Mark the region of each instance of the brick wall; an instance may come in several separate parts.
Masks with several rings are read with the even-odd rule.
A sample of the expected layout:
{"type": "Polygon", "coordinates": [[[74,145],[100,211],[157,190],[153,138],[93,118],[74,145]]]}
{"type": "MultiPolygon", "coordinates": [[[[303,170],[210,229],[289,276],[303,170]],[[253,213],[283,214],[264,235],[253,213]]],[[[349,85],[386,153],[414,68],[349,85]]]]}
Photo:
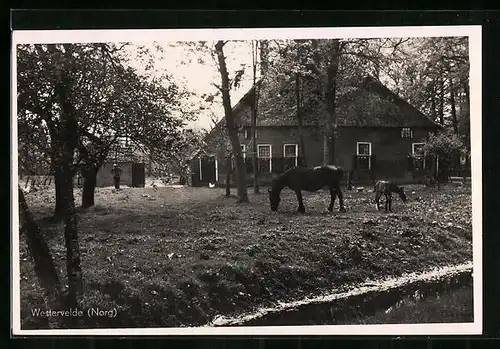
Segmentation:
{"type": "MultiPolygon", "coordinates": [[[[375,157],[374,172],[375,170],[374,178],[379,179],[383,178],[390,179],[396,179],[404,181],[411,181],[414,177],[414,173],[408,169],[408,164],[407,155],[412,152],[412,143],[419,143],[424,142],[428,134],[428,130],[412,128],[413,137],[409,138],[401,138],[401,128],[340,128],[338,131],[335,152],[335,157],[336,163],[343,167],[348,171],[352,171],[353,167],[354,156],[357,152],[357,142],[371,142],[371,152],[375,157]]],[[[358,180],[368,180],[371,175],[367,173],[363,174],[361,170],[356,169],[356,173],[358,180]]]]}
{"type": "MultiPolygon", "coordinates": [[[[361,181],[385,178],[405,182],[414,180],[417,173],[409,169],[407,155],[412,152],[412,143],[421,143],[427,138],[429,130],[412,128],[412,137],[404,139],[401,135],[401,128],[373,128],[341,127],[337,130],[335,146],[334,164],[344,167],[346,171],[353,171],[354,156],[357,152],[357,142],[371,142],[371,154],[375,157],[373,168],[374,172],[363,171],[358,168],[354,173],[356,181],[361,181]]],[[[283,144],[299,144],[298,127],[289,127],[257,127],[257,135],[256,140],[257,144],[271,144],[272,157],[276,158],[283,157],[283,144]]],[[[307,166],[317,166],[323,163],[323,134],[321,129],[314,127],[304,127],[304,136],[307,166]]],[[[224,185],[226,177],[226,161],[222,151],[217,154],[218,185],[224,185]]],[[[249,128],[248,132],[242,131],[239,135],[240,143],[245,146],[247,154],[247,161],[251,162],[252,152],[251,133],[249,128]]],[[[278,173],[259,173],[260,182],[264,184],[269,182],[278,173]]],[[[253,173],[247,173],[247,179],[249,186],[253,181],[253,173]]],[[[194,160],[193,177],[199,172],[198,166],[194,160]]],[[[233,183],[235,180],[235,174],[233,174],[233,183]]]]}
{"type": "MultiPolygon", "coordinates": [[[[283,158],[284,154],[284,144],[299,144],[299,136],[297,127],[258,127],[256,141],[257,145],[262,144],[267,144],[271,145],[271,154],[273,158],[283,158]]],[[[322,152],[323,136],[319,129],[314,127],[304,127],[304,138],[307,162],[307,166],[316,166],[322,164],[322,152]]],[[[246,138],[243,130],[239,135],[240,144],[245,145],[247,162],[251,163],[252,151],[252,139],[249,131],[246,138]]],[[[221,185],[225,183],[226,175],[226,165],[222,153],[218,153],[217,159],[218,165],[218,184],[221,185]]],[[[268,183],[278,173],[262,172],[259,177],[261,183],[268,183]]],[[[249,185],[253,182],[253,173],[247,173],[247,181],[249,185]]],[[[273,169],[281,167],[275,162],[280,161],[275,159],[272,165],[273,169]]],[[[194,169],[198,169],[198,165],[194,163],[194,169]]],[[[233,174],[233,183],[235,179],[235,174],[233,174]]],[[[299,156],[302,154],[299,148],[299,156]]]]}

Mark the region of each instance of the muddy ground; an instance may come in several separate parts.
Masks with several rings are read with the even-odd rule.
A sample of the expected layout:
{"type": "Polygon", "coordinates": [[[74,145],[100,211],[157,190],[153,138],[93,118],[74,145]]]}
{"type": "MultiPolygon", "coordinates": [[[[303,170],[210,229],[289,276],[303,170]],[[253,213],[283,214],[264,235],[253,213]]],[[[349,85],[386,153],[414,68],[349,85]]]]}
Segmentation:
{"type": "MultiPolygon", "coordinates": [[[[296,214],[297,203],[294,192],[284,189],[278,214],[270,211],[266,188],[261,188],[262,194],[253,194],[249,187],[250,204],[235,204],[235,197],[224,197],[224,189],[159,187],[157,191],[151,188],[96,189],[96,206],[85,211],[79,210],[80,243],[86,291],[81,302],[81,307],[117,308],[117,318],[102,317],[82,318],[82,327],[158,327],[205,325],[217,315],[235,315],[278,302],[299,299],[358,283],[472,260],[471,187],[444,186],[440,190],[418,186],[406,186],[409,202],[405,206],[397,197],[393,201],[393,213],[376,212],[370,187],[367,192],[344,191],[347,213],[338,213],[338,201],[332,214],[326,210],[329,200],[328,192],[304,193],[305,214],[296,214]]],[[[65,280],[65,250],[61,225],[43,220],[54,208],[53,190],[45,190],[27,194],[26,200],[42,226],[63,280],[65,280]]],[[[23,238],[21,238],[20,250],[21,266],[21,301],[23,330],[48,326],[45,319],[31,316],[31,309],[43,306],[43,300],[23,238]]],[[[79,205],[80,189],[75,189],[76,200],[79,205]]]]}

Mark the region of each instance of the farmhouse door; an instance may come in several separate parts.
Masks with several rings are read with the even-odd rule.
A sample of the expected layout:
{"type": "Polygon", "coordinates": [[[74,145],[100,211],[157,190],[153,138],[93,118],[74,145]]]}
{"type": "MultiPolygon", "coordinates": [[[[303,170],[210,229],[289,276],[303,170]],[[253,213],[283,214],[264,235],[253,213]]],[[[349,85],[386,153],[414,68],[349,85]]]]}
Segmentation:
{"type": "Polygon", "coordinates": [[[145,185],[145,167],[144,163],[132,163],[132,187],[144,187],[145,185]]]}
{"type": "Polygon", "coordinates": [[[215,164],[215,158],[216,157],[213,156],[202,159],[202,165],[201,174],[202,176],[201,181],[204,183],[215,183],[216,179],[215,164]]]}

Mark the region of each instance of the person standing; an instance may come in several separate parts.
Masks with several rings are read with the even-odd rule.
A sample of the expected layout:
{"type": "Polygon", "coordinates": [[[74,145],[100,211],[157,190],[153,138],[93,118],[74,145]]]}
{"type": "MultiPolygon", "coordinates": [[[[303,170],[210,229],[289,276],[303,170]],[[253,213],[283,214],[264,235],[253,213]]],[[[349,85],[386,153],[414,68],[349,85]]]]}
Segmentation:
{"type": "Polygon", "coordinates": [[[122,171],[122,170],[116,163],[114,164],[112,169],[111,172],[113,175],[113,180],[115,188],[115,189],[119,189],[120,187],[120,178],[122,171]]]}

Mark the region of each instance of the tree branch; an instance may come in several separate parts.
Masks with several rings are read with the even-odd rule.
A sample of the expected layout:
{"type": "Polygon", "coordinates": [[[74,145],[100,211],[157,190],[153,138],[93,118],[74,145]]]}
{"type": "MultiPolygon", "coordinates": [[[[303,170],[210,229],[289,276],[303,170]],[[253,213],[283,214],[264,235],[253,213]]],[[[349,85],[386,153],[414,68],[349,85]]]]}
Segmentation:
{"type": "Polygon", "coordinates": [[[218,91],[222,92],[222,88],[218,85],[214,83],[212,83],[210,84],[217,88],[218,91]]]}

